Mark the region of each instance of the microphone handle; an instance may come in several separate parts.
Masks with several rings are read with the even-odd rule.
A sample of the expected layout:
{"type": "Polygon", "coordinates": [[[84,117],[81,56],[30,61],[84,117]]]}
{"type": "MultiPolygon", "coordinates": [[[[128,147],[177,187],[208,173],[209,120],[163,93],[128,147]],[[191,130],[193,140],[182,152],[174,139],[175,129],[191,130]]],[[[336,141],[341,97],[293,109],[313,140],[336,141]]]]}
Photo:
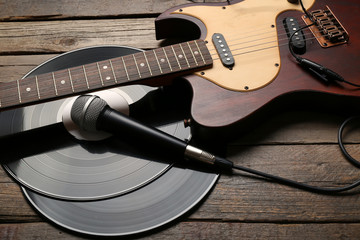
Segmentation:
{"type": "Polygon", "coordinates": [[[125,115],[107,106],[106,106],[100,115],[96,123],[96,129],[115,134],[119,136],[124,137],[125,140],[130,141],[142,147],[158,149],[166,153],[170,153],[175,156],[184,157],[187,145],[186,142],[172,136],[155,128],[145,125],[134,119],[132,119],[125,115]]]}
{"type": "Polygon", "coordinates": [[[216,166],[223,170],[232,170],[233,166],[232,162],[224,158],[220,157],[188,144],[184,141],[150,126],[145,125],[140,122],[112,109],[107,105],[100,114],[96,123],[97,130],[100,130],[115,134],[119,136],[125,135],[125,140],[137,144],[141,147],[144,147],[150,149],[156,149],[156,151],[161,151],[161,153],[180,158],[184,158],[190,160],[195,160],[210,165],[216,166]]]}

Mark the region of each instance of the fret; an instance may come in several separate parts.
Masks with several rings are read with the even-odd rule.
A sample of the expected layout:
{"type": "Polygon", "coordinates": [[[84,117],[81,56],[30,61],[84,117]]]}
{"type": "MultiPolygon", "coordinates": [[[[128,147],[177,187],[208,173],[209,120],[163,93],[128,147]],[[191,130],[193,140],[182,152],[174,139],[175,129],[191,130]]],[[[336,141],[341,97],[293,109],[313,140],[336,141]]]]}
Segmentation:
{"type": "Polygon", "coordinates": [[[139,75],[139,78],[142,78],[141,75],[138,65],[137,61],[136,60],[135,54],[132,55],[135,63],[136,69],[139,75]]]}
{"type": "MultiPolygon", "coordinates": [[[[182,64],[181,66],[182,59],[180,63],[178,56],[182,54],[177,54],[173,45],[170,46],[164,47],[164,49],[167,55],[169,62],[170,63],[172,67],[172,71],[174,72],[181,71],[183,67],[182,64]]],[[[183,66],[186,68],[186,65],[183,66]]]]}
{"type": "Polygon", "coordinates": [[[73,88],[71,84],[70,78],[68,72],[67,68],[66,70],[62,70],[54,72],[54,75],[56,87],[58,94],[58,95],[63,96],[61,95],[66,95],[72,92],[73,88]]]}
{"type": "Polygon", "coordinates": [[[136,60],[133,54],[122,57],[123,58],[123,62],[126,63],[126,67],[125,68],[127,71],[127,73],[131,81],[135,81],[140,79],[139,71],[136,62],[136,60]]]}
{"type": "Polygon", "coordinates": [[[183,50],[180,44],[175,45],[171,46],[173,50],[175,56],[180,67],[180,69],[185,69],[190,68],[190,66],[184,51],[183,50]]]}
{"type": "Polygon", "coordinates": [[[195,56],[194,52],[192,50],[189,42],[187,42],[187,44],[192,55],[195,62],[196,66],[198,66],[198,63],[195,56]]]}
{"type": "Polygon", "coordinates": [[[201,50],[199,47],[199,46],[196,41],[191,41],[190,43],[189,41],[189,46],[193,54],[195,59],[196,59],[197,64],[200,65],[206,64],[206,62],[201,50]]]}
{"type": "MultiPolygon", "coordinates": [[[[85,76],[86,73],[86,78],[90,88],[92,89],[96,89],[100,88],[104,86],[104,82],[103,82],[101,74],[100,69],[99,63],[95,63],[86,64],[85,67],[85,74],[82,74],[85,76]]],[[[86,82],[85,77],[79,82],[83,82],[82,83],[86,82]]],[[[86,91],[86,89],[82,89],[82,91],[86,91]]],[[[79,92],[79,90],[76,91],[79,92]]]]}
{"type": "Polygon", "coordinates": [[[99,69],[103,85],[104,86],[110,86],[114,84],[114,82],[117,82],[114,79],[114,73],[112,69],[113,69],[110,60],[106,60],[104,61],[98,62],[99,69]]]}
{"type": "Polygon", "coordinates": [[[146,60],[146,64],[147,64],[151,77],[153,74],[151,68],[149,64],[148,57],[147,59],[146,52],[143,52],[145,60],[146,60]]]}
{"type": "Polygon", "coordinates": [[[37,75],[36,74],[35,79],[36,85],[38,98],[40,101],[41,98],[39,86],[38,79],[37,75]]]}
{"type": "Polygon", "coordinates": [[[17,80],[18,95],[19,101],[20,103],[24,103],[33,101],[37,99],[37,95],[35,79],[36,78],[32,77],[26,80],[17,80]]]}
{"type": "Polygon", "coordinates": [[[156,61],[159,67],[161,73],[163,73],[163,71],[160,64],[159,60],[155,51],[154,49],[153,51],[154,55],[156,59],[156,61]]]}
{"type": "Polygon", "coordinates": [[[181,51],[182,52],[184,57],[186,61],[186,63],[189,69],[191,67],[188,60],[187,55],[186,55],[184,50],[181,44],[179,44],[181,51]]]}
{"type": "Polygon", "coordinates": [[[71,87],[73,94],[75,92],[74,89],[74,85],[72,79],[71,73],[70,69],[68,69],[68,73],[71,86],[71,87]]]}
{"type": "Polygon", "coordinates": [[[128,82],[129,80],[127,73],[127,71],[125,68],[125,67],[122,56],[118,58],[114,59],[111,60],[112,70],[113,68],[113,74],[116,78],[116,81],[117,83],[128,82]]]}
{"type": "Polygon", "coordinates": [[[22,103],[21,93],[19,84],[19,80],[15,81],[17,82],[18,96],[19,102],[22,103]]]}
{"type": "Polygon", "coordinates": [[[85,78],[86,84],[88,89],[90,89],[90,87],[86,72],[85,65],[82,66],[85,78]]]}
{"type": "Polygon", "coordinates": [[[202,52],[199,47],[197,43],[197,41],[194,41],[199,52],[201,57],[204,64],[206,64],[206,62],[203,56],[202,52]]]}
{"type": "Polygon", "coordinates": [[[157,76],[159,76],[163,74],[161,67],[155,52],[153,51],[145,51],[147,52],[143,52],[144,56],[145,59],[148,65],[148,72],[147,70],[148,77],[157,76]]]}
{"type": "Polygon", "coordinates": [[[169,64],[170,71],[172,72],[173,71],[168,57],[166,53],[165,48],[163,48],[163,51],[168,64],[169,64]]]}
{"type": "Polygon", "coordinates": [[[19,102],[22,103],[30,102],[38,99],[38,94],[36,85],[36,81],[37,77],[31,77],[24,80],[19,80],[17,81],[19,97],[19,102]]]}
{"type": "Polygon", "coordinates": [[[18,87],[19,97],[19,101],[20,103],[24,103],[31,102],[35,100],[38,100],[38,93],[36,83],[37,76],[33,77],[30,77],[24,80],[25,79],[17,81],[18,87]]]}
{"type": "Polygon", "coordinates": [[[125,72],[126,72],[127,79],[130,81],[130,79],[128,71],[123,57],[122,56],[122,60],[125,72]]]}
{"type": "Polygon", "coordinates": [[[114,69],[111,58],[109,61],[111,68],[115,83],[117,83],[117,79],[114,69]]]}
{"type": "Polygon", "coordinates": [[[182,68],[178,59],[178,57],[175,51],[173,46],[171,46],[172,51],[174,54],[176,60],[180,69],[182,69],[182,68]]]}
{"type": "Polygon", "coordinates": [[[202,57],[203,55],[204,61],[204,65],[207,65],[212,64],[213,60],[209,51],[205,43],[206,42],[201,41],[197,40],[199,41],[196,41],[197,45],[200,50],[202,57]]]}
{"type": "Polygon", "coordinates": [[[99,65],[98,61],[97,63],[96,63],[99,75],[101,81],[101,85],[104,86],[104,82],[102,77],[99,65]]]}
{"type": "Polygon", "coordinates": [[[88,78],[87,74],[85,78],[85,75],[84,70],[83,66],[78,66],[70,69],[71,79],[72,85],[73,83],[74,91],[75,93],[82,92],[88,90],[88,85],[86,82],[86,78],[88,78]]]}
{"type": "MultiPolygon", "coordinates": [[[[37,97],[40,95],[43,99],[52,98],[56,96],[56,93],[53,82],[52,73],[45,73],[47,74],[43,74],[37,75],[35,80],[34,81],[36,86],[36,80],[37,78],[39,92],[37,93],[37,97]]],[[[27,79],[23,79],[24,83],[24,85],[28,84],[33,83],[32,78],[25,78],[27,79]]],[[[30,92],[35,93],[35,91],[32,91],[30,92]]],[[[28,102],[28,100],[25,101],[28,102]]],[[[32,86],[31,89],[33,88],[32,86]]],[[[33,99],[34,100],[37,98],[33,99]]]]}
{"type": "Polygon", "coordinates": [[[157,58],[160,66],[161,71],[162,69],[162,74],[171,73],[172,71],[171,65],[170,64],[167,59],[163,48],[159,48],[161,49],[156,49],[154,50],[156,58],[157,58]]]}
{"type": "Polygon", "coordinates": [[[52,77],[55,91],[56,96],[58,96],[58,93],[55,79],[54,73],[52,71],[52,77]]]}
{"type": "Polygon", "coordinates": [[[134,60],[139,74],[139,78],[147,78],[151,77],[153,73],[152,72],[150,64],[149,66],[149,61],[146,55],[145,56],[145,52],[140,52],[142,53],[137,53],[132,56],[134,56],[134,60]]]}

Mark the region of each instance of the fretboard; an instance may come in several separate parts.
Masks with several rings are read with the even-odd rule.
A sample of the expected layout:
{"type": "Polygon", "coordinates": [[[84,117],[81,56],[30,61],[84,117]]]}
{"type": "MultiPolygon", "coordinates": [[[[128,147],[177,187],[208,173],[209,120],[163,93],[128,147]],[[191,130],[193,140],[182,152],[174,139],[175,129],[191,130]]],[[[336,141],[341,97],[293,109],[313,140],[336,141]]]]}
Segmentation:
{"type": "MultiPolygon", "coordinates": [[[[0,83],[0,110],[23,106],[65,97],[123,85],[137,84],[138,83],[152,85],[156,85],[156,80],[162,78],[198,70],[205,67],[212,65],[212,58],[203,40],[196,40],[138,53],[133,54],[75,67],[29,77],[16,81],[0,83]]],[[[162,81],[158,81],[160,86],[162,81]]]]}

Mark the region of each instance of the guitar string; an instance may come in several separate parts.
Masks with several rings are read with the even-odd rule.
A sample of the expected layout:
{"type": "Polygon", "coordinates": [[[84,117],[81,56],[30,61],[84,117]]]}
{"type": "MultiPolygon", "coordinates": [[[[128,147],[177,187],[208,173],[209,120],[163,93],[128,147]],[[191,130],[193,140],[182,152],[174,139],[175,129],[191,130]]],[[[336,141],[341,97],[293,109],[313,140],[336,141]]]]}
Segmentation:
{"type": "MultiPolygon", "coordinates": [[[[288,41],[288,38],[284,38],[282,39],[276,40],[264,42],[248,46],[240,48],[231,49],[231,45],[232,46],[240,45],[240,43],[238,44],[230,45],[229,47],[232,53],[233,52],[239,50],[247,49],[248,48],[252,48],[258,46],[264,45],[276,42],[287,41],[288,41]]],[[[302,41],[305,41],[319,38],[317,37],[313,37],[315,38],[309,38],[302,41]]],[[[304,34],[304,36],[309,36],[313,35],[310,33],[306,33],[308,34],[304,34]]],[[[218,55],[217,53],[212,53],[211,55],[213,56],[218,55]]],[[[208,51],[213,51],[217,49],[212,49],[208,51]]],[[[250,42],[245,42],[247,43],[252,42],[254,41],[248,41],[250,42]]]]}
{"type": "MultiPolygon", "coordinates": [[[[288,46],[288,43],[283,43],[285,44],[279,44],[272,46],[261,48],[257,49],[244,52],[233,54],[233,56],[238,56],[252,53],[264,50],[266,50],[278,47],[283,47],[288,46]]],[[[213,58],[213,61],[220,60],[220,58],[213,58]]],[[[317,37],[312,37],[314,38],[307,39],[310,40],[317,39],[317,37]]],[[[212,54],[213,57],[215,55],[218,56],[218,54],[212,54]]]]}
{"type": "MultiPolygon", "coordinates": [[[[287,36],[289,35],[285,32],[285,33],[278,34],[271,36],[256,39],[248,40],[250,41],[239,42],[227,45],[230,47],[234,46],[248,43],[253,42],[259,41],[261,40],[265,40],[270,38],[272,39],[277,36],[278,37],[287,36]]],[[[310,32],[305,32],[303,35],[305,36],[312,35],[312,33],[310,32]]],[[[277,41],[288,40],[288,37],[286,38],[282,38],[277,41]]],[[[216,50],[215,48],[213,49],[209,49],[209,51],[213,51],[216,50]]],[[[316,31],[313,33],[320,33],[320,31],[316,31]]],[[[228,42],[235,42],[232,40],[228,42]]],[[[274,32],[271,32],[271,34],[274,34],[274,32]]],[[[276,41],[278,40],[273,40],[276,41]]]]}
{"type": "MultiPolygon", "coordinates": [[[[256,49],[249,51],[232,54],[235,56],[243,55],[259,51],[266,50],[277,47],[281,47],[288,46],[288,42],[284,44],[279,44],[272,46],[256,49]]],[[[277,42],[277,40],[273,41],[271,41],[250,46],[242,48],[233,49],[230,51],[235,52],[239,50],[249,49],[258,46],[268,44],[273,42],[277,42]]],[[[64,78],[66,79],[68,75],[67,72],[61,73],[63,72],[58,72],[57,77],[58,78],[64,78]]],[[[136,73],[132,74],[129,74],[129,77],[133,79],[138,79],[136,73]]],[[[89,73],[88,74],[99,72],[97,70],[93,70],[92,72],[91,70],[87,72],[89,73]]],[[[169,61],[170,64],[176,65],[178,63],[175,61],[169,61]]],[[[167,67],[163,67],[163,70],[167,71],[171,68],[167,67]]],[[[213,61],[220,60],[220,58],[213,58],[213,61]]],[[[218,54],[216,52],[215,54],[211,54],[211,56],[218,56],[218,54]]],[[[282,41],[288,40],[284,38],[285,39],[279,39],[279,42],[282,41]]],[[[312,40],[317,38],[315,37],[314,38],[310,38],[306,40],[312,40]]],[[[311,35],[311,33],[310,33],[306,35],[311,35]]]]}
{"type": "MultiPolygon", "coordinates": [[[[286,41],[286,43],[285,45],[281,44],[279,44],[273,47],[280,46],[288,46],[288,38],[284,38],[282,39],[271,41],[265,42],[253,45],[240,48],[232,49],[231,48],[231,52],[238,51],[236,50],[241,50],[249,48],[249,49],[254,47],[259,46],[276,42],[281,42],[286,41]]],[[[315,36],[311,38],[307,38],[304,40],[302,41],[306,41],[321,38],[315,36]]],[[[312,33],[306,33],[308,34],[303,34],[306,36],[312,36],[312,33]]],[[[218,55],[217,53],[213,53],[212,56],[218,55]]],[[[237,45],[239,45],[238,43],[237,45]]]]}
{"type": "MultiPolygon", "coordinates": [[[[286,46],[288,44],[285,44],[281,45],[273,46],[257,49],[250,51],[234,54],[234,56],[243,55],[245,54],[254,52],[268,49],[278,47],[286,46]]],[[[231,50],[235,52],[239,50],[249,49],[254,47],[263,45],[268,44],[274,42],[286,40],[288,39],[278,39],[280,40],[268,41],[270,42],[261,43],[254,45],[241,48],[231,50]]],[[[249,36],[248,36],[236,39],[230,40],[230,42],[234,42],[235,40],[248,38],[252,36],[257,36],[255,35],[251,35],[249,36]]],[[[252,42],[262,40],[269,38],[273,38],[273,36],[269,36],[269,37],[262,38],[253,40],[252,42]]],[[[249,42],[251,41],[246,41],[248,42],[241,42],[230,45],[231,46],[239,45],[244,44],[249,42]]],[[[275,31],[270,31],[272,32],[264,32],[257,35],[263,35],[268,33],[272,33],[275,31]]],[[[283,33],[276,36],[288,35],[287,34],[286,32],[285,32],[283,33]]],[[[137,76],[136,73],[133,74],[129,76],[132,77],[132,78],[137,76]]],[[[170,64],[175,64],[175,62],[170,61],[169,60],[170,64]]],[[[311,33],[306,33],[308,34],[304,34],[305,36],[310,34],[311,36],[311,33]]],[[[219,58],[215,58],[212,60],[219,60],[219,58]]],[[[217,55],[217,53],[213,54],[211,54],[212,56],[217,55]]],[[[212,51],[216,49],[214,49],[209,49],[209,51],[212,51]]],[[[254,31],[250,31],[253,32],[259,31],[261,30],[256,30],[254,31]]],[[[67,74],[68,73],[64,73],[65,77],[67,74]]],[[[64,77],[60,75],[59,77],[64,77]]],[[[166,70],[166,68],[163,69],[166,70]]]]}
{"type": "MultiPolygon", "coordinates": [[[[249,41],[240,42],[232,43],[236,40],[231,39],[230,41],[226,41],[234,44],[228,44],[229,48],[230,47],[234,46],[248,43],[253,42],[254,42],[271,38],[278,37],[286,36],[288,35],[285,31],[284,33],[276,34],[276,36],[272,36],[255,39],[253,39],[249,41]]],[[[303,34],[305,36],[313,35],[313,33],[308,31],[303,34]]],[[[288,40],[288,38],[284,38],[282,39],[271,41],[272,42],[277,41],[288,40]]],[[[217,50],[214,48],[210,48],[209,46],[209,51],[213,51],[217,50]]],[[[249,38],[252,36],[242,37],[241,39],[249,38]]],[[[322,32],[320,31],[314,31],[314,33],[320,33],[322,32]]],[[[274,34],[273,30],[272,32],[268,32],[266,33],[270,33],[274,34]]],[[[263,44],[270,43],[271,42],[267,42],[263,44]]],[[[250,47],[252,47],[251,45],[250,47]]]]}
{"type": "MultiPolygon", "coordinates": [[[[257,37],[255,36],[263,35],[269,33],[274,33],[274,30],[276,33],[276,29],[274,29],[271,31],[261,32],[257,34],[249,35],[242,35],[242,37],[234,38],[232,37],[236,37],[239,36],[239,33],[227,35],[226,37],[227,39],[227,43],[229,43],[233,42],[237,40],[244,39],[252,37],[257,37]]],[[[266,29],[265,28],[265,27],[259,30],[259,28],[254,26],[254,28],[257,28],[257,30],[246,32],[244,33],[252,33],[262,31],[262,29],[266,29]]],[[[282,21],[279,20],[277,23],[278,27],[279,26],[283,25],[282,21]]],[[[303,24],[299,24],[299,28],[306,26],[306,23],[304,26],[303,24]]],[[[279,34],[279,36],[287,34],[286,31],[285,33],[279,34]]],[[[267,30],[269,28],[267,27],[266,27],[267,30]]],[[[240,34],[244,34],[243,32],[240,34]]]]}

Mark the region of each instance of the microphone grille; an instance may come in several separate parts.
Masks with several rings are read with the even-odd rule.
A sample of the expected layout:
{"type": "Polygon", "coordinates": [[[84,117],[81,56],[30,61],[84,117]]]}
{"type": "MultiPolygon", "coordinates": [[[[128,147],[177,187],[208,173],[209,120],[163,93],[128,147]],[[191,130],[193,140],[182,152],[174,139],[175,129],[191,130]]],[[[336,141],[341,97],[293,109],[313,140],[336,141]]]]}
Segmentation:
{"type": "Polygon", "coordinates": [[[97,131],[96,125],[100,114],[107,105],[106,101],[105,101],[97,96],[91,95],[84,95],[77,98],[74,103],[71,109],[71,118],[74,122],[76,124],[82,129],[88,131],[97,131]]]}

